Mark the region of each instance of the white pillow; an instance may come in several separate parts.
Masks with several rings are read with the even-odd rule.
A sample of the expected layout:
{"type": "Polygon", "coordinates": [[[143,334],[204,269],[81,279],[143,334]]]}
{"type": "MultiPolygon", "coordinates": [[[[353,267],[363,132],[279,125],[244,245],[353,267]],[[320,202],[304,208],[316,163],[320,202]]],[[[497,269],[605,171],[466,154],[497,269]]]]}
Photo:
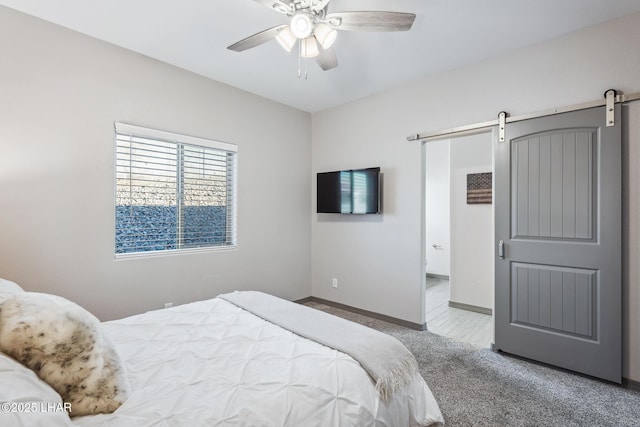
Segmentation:
{"type": "Polygon", "coordinates": [[[71,404],[70,416],[76,416],[114,412],[126,399],[129,392],[129,385],[120,359],[97,318],[78,305],[59,296],[41,293],[23,292],[12,297],[0,304],[0,350],[30,368],[43,380],[59,393],[63,401],[71,404]]]}
{"type": "Polygon", "coordinates": [[[0,405],[4,405],[0,411],[0,426],[17,426],[68,427],[72,425],[60,396],[47,384],[38,378],[35,373],[8,356],[0,353],[0,405]]]}
{"type": "Polygon", "coordinates": [[[11,281],[0,278],[0,303],[13,296],[18,293],[25,292],[20,286],[15,283],[11,281]]]}

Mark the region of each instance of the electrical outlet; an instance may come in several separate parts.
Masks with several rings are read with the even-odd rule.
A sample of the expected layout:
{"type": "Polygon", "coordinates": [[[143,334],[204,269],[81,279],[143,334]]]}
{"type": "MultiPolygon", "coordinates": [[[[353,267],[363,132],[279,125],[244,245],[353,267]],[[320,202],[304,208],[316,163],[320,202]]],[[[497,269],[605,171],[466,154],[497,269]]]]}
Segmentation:
{"type": "Polygon", "coordinates": [[[169,303],[165,303],[164,306],[165,309],[173,307],[173,303],[171,302],[167,302],[169,303]]]}
{"type": "Polygon", "coordinates": [[[338,280],[337,278],[333,278],[332,281],[332,287],[334,288],[338,288],[338,280]]]}

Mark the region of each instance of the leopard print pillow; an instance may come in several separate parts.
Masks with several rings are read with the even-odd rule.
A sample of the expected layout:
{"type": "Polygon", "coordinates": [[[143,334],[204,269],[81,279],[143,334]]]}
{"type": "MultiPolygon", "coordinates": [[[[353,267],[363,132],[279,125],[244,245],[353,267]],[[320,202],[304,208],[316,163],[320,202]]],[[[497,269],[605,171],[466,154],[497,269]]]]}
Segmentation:
{"type": "Polygon", "coordinates": [[[104,332],[98,319],[78,305],[61,297],[42,293],[22,292],[4,301],[0,306],[0,350],[31,369],[61,395],[63,402],[70,403],[72,417],[93,414],[114,412],[126,399],[129,392],[129,386],[122,363],[113,346],[104,332]]]}
{"type": "Polygon", "coordinates": [[[0,278],[0,303],[1,303],[15,295],[24,291],[21,287],[14,282],[4,279],[0,278]]]}

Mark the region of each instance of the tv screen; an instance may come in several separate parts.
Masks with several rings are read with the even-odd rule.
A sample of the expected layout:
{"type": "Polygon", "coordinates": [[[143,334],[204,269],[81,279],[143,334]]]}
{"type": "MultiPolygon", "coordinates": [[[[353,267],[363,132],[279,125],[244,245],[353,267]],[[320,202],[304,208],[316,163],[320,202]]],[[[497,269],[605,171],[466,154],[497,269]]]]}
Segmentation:
{"type": "Polygon", "coordinates": [[[317,173],[317,213],[365,214],[380,214],[380,167],[363,169],[317,173]]]}

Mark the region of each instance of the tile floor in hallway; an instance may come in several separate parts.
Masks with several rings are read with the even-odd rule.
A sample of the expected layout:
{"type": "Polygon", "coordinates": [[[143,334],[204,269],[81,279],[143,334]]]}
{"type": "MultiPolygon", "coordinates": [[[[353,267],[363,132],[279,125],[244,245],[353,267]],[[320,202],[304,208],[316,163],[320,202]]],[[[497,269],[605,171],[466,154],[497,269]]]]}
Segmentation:
{"type": "Polygon", "coordinates": [[[434,333],[486,348],[490,347],[493,334],[492,316],[461,309],[449,307],[449,280],[428,276],[426,294],[426,315],[427,329],[434,333]]]}

